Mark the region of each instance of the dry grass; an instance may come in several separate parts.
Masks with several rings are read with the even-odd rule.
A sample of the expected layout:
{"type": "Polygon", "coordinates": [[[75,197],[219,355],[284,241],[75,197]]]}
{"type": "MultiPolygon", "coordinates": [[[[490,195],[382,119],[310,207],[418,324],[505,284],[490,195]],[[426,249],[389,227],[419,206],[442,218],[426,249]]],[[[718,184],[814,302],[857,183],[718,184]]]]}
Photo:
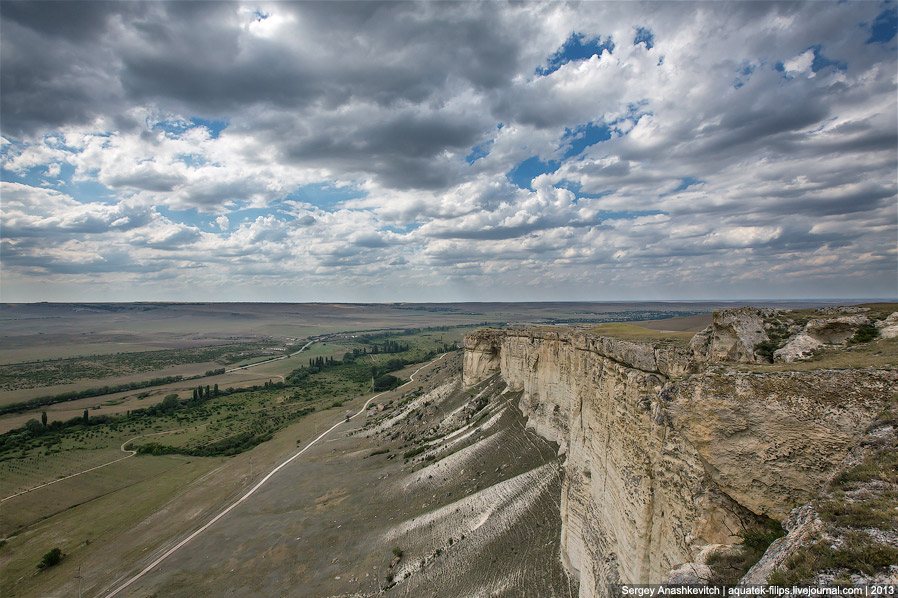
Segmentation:
{"type": "Polygon", "coordinates": [[[695,333],[684,331],[666,331],[654,330],[634,324],[620,323],[604,323],[590,328],[587,332],[594,335],[611,337],[629,341],[644,343],[656,343],[686,347],[695,333]]]}
{"type": "Polygon", "coordinates": [[[740,364],[734,367],[754,372],[797,371],[806,371],[822,369],[852,369],[869,367],[887,369],[898,367],[898,338],[880,339],[875,341],[848,347],[836,347],[824,349],[810,359],[798,362],[755,365],[746,365],[740,364]]]}
{"type": "Polygon", "coordinates": [[[661,331],[668,331],[689,332],[694,333],[702,330],[712,323],[712,313],[689,316],[684,316],[658,320],[637,321],[631,322],[632,324],[649,329],[661,331]]]}

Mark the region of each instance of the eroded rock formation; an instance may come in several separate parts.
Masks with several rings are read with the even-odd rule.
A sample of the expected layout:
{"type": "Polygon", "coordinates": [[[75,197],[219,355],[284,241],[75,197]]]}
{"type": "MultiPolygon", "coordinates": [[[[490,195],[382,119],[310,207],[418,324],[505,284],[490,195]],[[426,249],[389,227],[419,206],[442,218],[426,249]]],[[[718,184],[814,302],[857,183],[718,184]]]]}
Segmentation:
{"type": "Polygon", "coordinates": [[[566,458],[561,500],[562,527],[561,558],[570,573],[579,579],[581,596],[605,595],[608,583],[657,583],[667,580],[674,569],[696,561],[704,547],[737,542],[736,533],[752,520],[766,516],[782,520],[792,509],[812,500],[858,438],[892,396],[898,384],[898,372],[874,369],[755,373],[714,364],[722,362],[760,362],[753,347],[767,338],[764,311],[746,309],[715,315],[713,325],[695,338],[689,348],[652,346],[581,333],[538,330],[478,331],[465,338],[464,379],[467,386],[499,374],[512,391],[521,391],[520,407],[534,431],[559,445],[566,458]]]}

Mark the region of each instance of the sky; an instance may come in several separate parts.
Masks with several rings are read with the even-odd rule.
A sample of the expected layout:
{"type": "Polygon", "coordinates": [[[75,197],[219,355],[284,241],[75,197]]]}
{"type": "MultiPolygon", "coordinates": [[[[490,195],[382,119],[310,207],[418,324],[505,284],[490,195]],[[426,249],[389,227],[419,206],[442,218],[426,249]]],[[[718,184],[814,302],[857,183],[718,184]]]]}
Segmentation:
{"type": "Polygon", "coordinates": [[[483,2],[86,2],[1,2],[0,14],[0,301],[474,301],[852,298],[898,296],[898,16],[895,2],[483,2]]]}

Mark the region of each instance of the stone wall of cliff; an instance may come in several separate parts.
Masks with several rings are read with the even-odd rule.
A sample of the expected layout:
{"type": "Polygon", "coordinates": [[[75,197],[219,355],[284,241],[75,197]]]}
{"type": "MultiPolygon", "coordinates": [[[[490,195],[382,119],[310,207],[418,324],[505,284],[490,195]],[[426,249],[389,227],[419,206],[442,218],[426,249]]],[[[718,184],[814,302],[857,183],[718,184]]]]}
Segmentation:
{"type": "Polygon", "coordinates": [[[794,372],[757,374],[709,364],[692,348],[656,347],[585,334],[524,329],[478,331],[465,338],[464,381],[469,384],[500,374],[511,390],[521,391],[520,407],[537,433],[556,442],[567,456],[561,500],[562,532],[561,557],[568,570],[580,580],[580,596],[604,595],[607,583],[657,583],[666,580],[671,570],[693,559],[707,544],[732,543],[744,524],[763,515],[782,520],[793,508],[811,499],[857,438],[890,398],[898,379],[894,371],[862,370],[794,372]]]}

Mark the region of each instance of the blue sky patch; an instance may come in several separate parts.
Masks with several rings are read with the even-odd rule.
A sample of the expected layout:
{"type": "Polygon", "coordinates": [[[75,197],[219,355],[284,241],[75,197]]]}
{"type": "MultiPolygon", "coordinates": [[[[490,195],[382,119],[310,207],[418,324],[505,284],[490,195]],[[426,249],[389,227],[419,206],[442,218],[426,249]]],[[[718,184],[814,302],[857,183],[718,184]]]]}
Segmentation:
{"type": "MultiPolygon", "coordinates": [[[[189,130],[198,127],[203,127],[208,130],[212,139],[218,138],[221,132],[229,125],[229,121],[224,119],[216,120],[210,120],[197,117],[193,117],[189,121],[179,120],[169,120],[152,123],[151,130],[155,131],[160,130],[173,135],[180,135],[189,130]]],[[[148,127],[151,123],[147,122],[148,127]]]]}
{"type": "Polygon", "coordinates": [[[870,26],[871,34],[869,38],[866,42],[867,44],[878,43],[889,43],[898,33],[898,7],[893,5],[888,7],[879,14],[870,26]]]}
{"type": "MultiPolygon", "coordinates": [[[[292,212],[280,209],[275,204],[269,207],[255,208],[247,208],[231,211],[224,214],[230,220],[230,229],[232,230],[236,228],[241,224],[254,222],[257,218],[272,216],[282,219],[293,219],[292,212]]],[[[217,215],[207,215],[210,226],[218,227],[210,223],[218,216],[217,215]]]]}
{"type": "MultiPolygon", "coordinates": [[[[217,216],[216,214],[200,213],[196,208],[192,208],[185,210],[174,210],[162,205],[158,205],[154,207],[158,213],[173,222],[196,227],[201,229],[218,228],[212,222],[217,216]]],[[[232,218],[232,227],[234,222],[232,218]]]]}
{"type": "Polygon", "coordinates": [[[65,162],[60,163],[60,173],[55,176],[48,176],[46,164],[35,166],[21,172],[16,172],[5,169],[0,174],[0,180],[25,184],[32,187],[50,189],[67,195],[81,203],[91,203],[95,202],[109,204],[116,203],[117,199],[114,191],[94,180],[76,182],[71,180],[75,167],[65,162]]]}
{"type": "Polygon", "coordinates": [[[555,172],[560,166],[560,161],[551,160],[543,163],[538,156],[534,156],[521,162],[512,168],[506,175],[507,179],[514,184],[523,189],[533,190],[531,185],[532,179],[542,174],[551,173],[555,172]]]}
{"type": "Polygon", "coordinates": [[[639,45],[640,43],[644,43],[647,49],[652,49],[654,46],[654,36],[651,30],[647,28],[642,27],[638,27],[635,35],[633,45],[639,45]]]}
{"type": "Polygon", "coordinates": [[[667,195],[683,191],[687,189],[692,186],[699,184],[703,184],[705,181],[689,176],[691,177],[685,177],[681,179],[681,183],[675,188],[671,191],[662,195],[667,195]]]}
{"type": "Polygon", "coordinates": [[[569,146],[564,156],[566,158],[578,155],[583,152],[586,148],[600,142],[609,140],[611,137],[611,130],[606,124],[597,124],[591,122],[571,129],[567,128],[562,140],[562,146],[569,146]]]}
{"type": "Polygon", "coordinates": [[[668,213],[658,210],[608,211],[602,210],[598,212],[598,218],[602,220],[606,220],[635,219],[639,217],[666,214],[668,213]]]}
{"type": "Polygon", "coordinates": [[[350,186],[340,187],[335,186],[325,183],[315,183],[300,187],[288,195],[286,199],[310,204],[325,210],[332,210],[335,206],[341,202],[364,197],[366,193],[350,186]]]}
{"type": "Polygon", "coordinates": [[[744,67],[739,71],[735,80],[733,86],[737,89],[741,88],[745,83],[749,79],[756,69],[756,67],[750,63],[746,63],[744,67]]]}
{"type": "Polygon", "coordinates": [[[490,146],[494,143],[494,140],[489,140],[473,147],[470,153],[464,158],[468,164],[472,164],[479,159],[486,157],[490,153],[489,150],[490,146]]]}
{"type": "Polygon", "coordinates": [[[222,131],[230,125],[229,121],[225,119],[209,120],[196,117],[191,118],[191,123],[195,126],[201,126],[206,128],[210,133],[210,137],[213,139],[217,139],[222,131]]]}
{"type": "Polygon", "coordinates": [[[175,158],[191,168],[198,168],[209,164],[208,160],[200,154],[193,153],[191,154],[179,154],[175,156],[175,158]]]}
{"type": "Polygon", "coordinates": [[[586,60],[595,55],[601,55],[606,48],[609,52],[613,52],[615,46],[610,36],[604,40],[599,37],[587,39],[582,33],[572,33],[559,50],[550,57],[545,67],[539,67],[535,70],[537,75],[544,76],[551,74],[567,63],[586,60]]]}
{"type": "Polygon", "coordinates": [[[614,190],[607,190],[597,193],[583,192],[581,183],[578,181],[572,181],[565,179],[555,186],[566,189],[575,194],[575,199],[574,203],[578,203],[582,199],[599,199],[605,196],[612,194],[614,190]]]}
{"type": "Polygon", "coordinates": [[[814,59],[811,66],[812,71],[815,73],[828,67],[833,66],[840,70],[847,70],[847,64],[825,57],[822,53],[822,45],[817,44],[808,49],[813,49],[814,53],[814,59]]]}

